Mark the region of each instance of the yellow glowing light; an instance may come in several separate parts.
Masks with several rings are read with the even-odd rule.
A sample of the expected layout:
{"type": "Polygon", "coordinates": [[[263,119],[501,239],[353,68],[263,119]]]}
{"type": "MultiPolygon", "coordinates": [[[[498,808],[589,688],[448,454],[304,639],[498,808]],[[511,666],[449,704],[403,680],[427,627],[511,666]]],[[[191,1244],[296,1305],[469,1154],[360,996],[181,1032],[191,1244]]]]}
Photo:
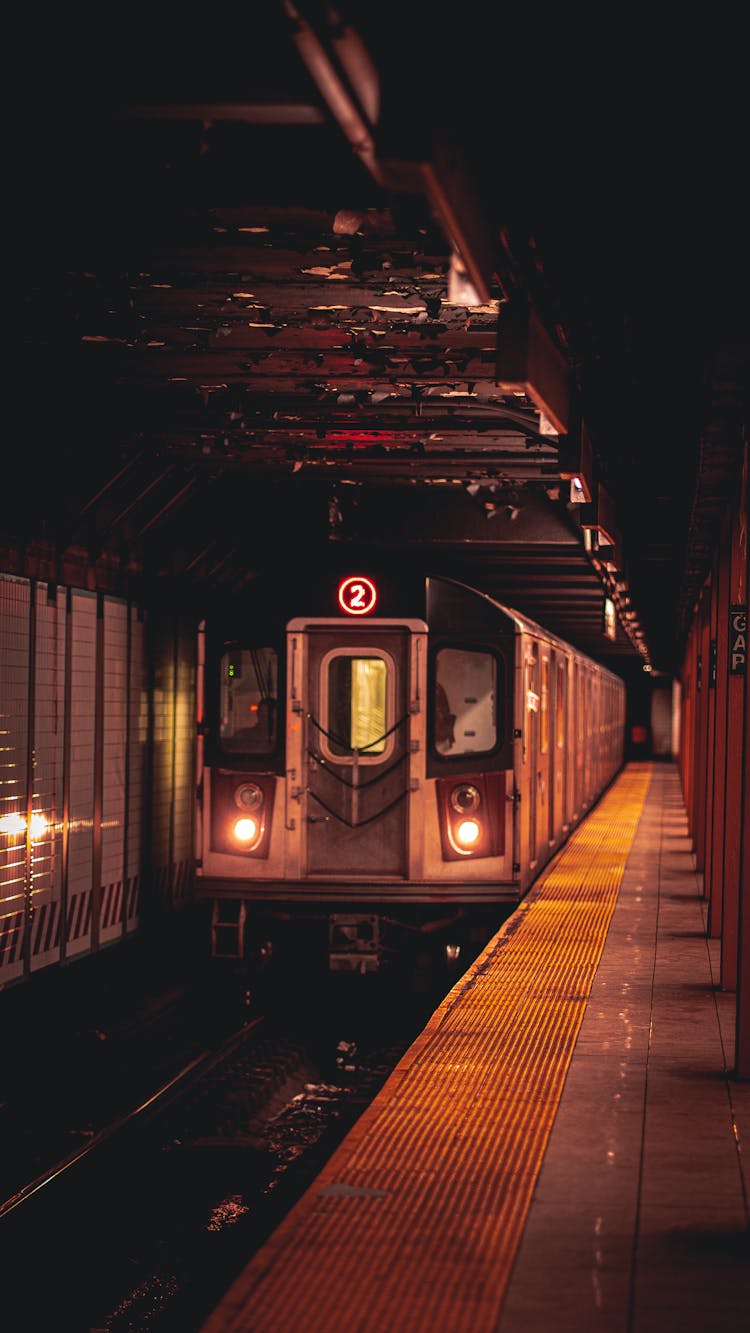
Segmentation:
{"type": "Polygon", "coordinates": [[[13,814],[8,814],[0,818],[0,832],[10,835],[15,835],[24,834],[26,829],[26,820],[19,814],[13,814]]]}
{"type": "Polygon", "coordinates": [[[244,817],[236,821],[234,828],[234,835],[237,840],[241,842],[251,842],[256,836],[258,829],[256,821],[250,818],[244,817]]]}
{"type": "Polygon", "coordinates": [[[476,842],[480,834],[480,827],[476,820],[464,820],[458,827],[456,833],[457,842],[465,846],[471,846],[476,842]]]}
{"type": "MultiPolygon", "coordinates": [[[[26,819],[21,814],[13,813],[0,817],[0,833],[17,836],[26,834],[26,819]]],[[[38,812],[34,812],[31,817],[30,824],[31,839],[38,839],[44,837],[50,828],[46,817],[38,812]]]]}

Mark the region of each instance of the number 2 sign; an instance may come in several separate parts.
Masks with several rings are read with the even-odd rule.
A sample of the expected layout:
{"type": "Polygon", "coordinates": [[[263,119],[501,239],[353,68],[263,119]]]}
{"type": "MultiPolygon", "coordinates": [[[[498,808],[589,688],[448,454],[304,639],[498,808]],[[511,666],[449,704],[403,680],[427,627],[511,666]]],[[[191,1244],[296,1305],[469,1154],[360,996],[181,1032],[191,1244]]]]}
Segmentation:
{"type": "Polygon", "coordinates": [[[338,601],[342,610],[349,615],[365,615],[371,612],[376,604],[377,592],[375,585],[371,580],[363,576],[350,576],[342,581],[339,585],[338,594],[338,601]]]}

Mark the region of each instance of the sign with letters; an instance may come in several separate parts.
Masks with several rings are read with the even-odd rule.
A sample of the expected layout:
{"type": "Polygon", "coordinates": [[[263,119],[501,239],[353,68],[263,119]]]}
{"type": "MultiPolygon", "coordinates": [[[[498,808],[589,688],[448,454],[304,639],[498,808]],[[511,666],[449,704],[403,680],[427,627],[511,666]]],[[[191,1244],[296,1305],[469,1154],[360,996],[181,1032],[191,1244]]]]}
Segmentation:
{"type": "Polygon", "coordinates": [[[745,675],[747,667],[747,605],[735,605],[729,607],[729,675],[745,675]]]}

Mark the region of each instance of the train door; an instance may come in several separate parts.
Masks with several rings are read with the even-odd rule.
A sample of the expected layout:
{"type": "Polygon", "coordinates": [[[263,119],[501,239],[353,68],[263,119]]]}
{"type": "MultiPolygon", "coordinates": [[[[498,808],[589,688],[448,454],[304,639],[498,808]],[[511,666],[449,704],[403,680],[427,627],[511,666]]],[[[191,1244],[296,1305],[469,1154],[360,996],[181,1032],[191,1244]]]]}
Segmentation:
{"type": "Polygon", "coordinates": [[[537,859],[537,795],[539,752],[539,714],[540,700],[538,678],[538,663],[537,646],[535,642],[527,640],[524,661],[524,756],[527,778],[527,792],[522,795],[522,805],[526,794],[528,842],[529,863],[535,864],[537,859]]]}
{"type": "Polygon", "coordinates": [[[305,777],[306,836],[303,847],[302,875],[351,877],[370,876],[406,877],[408,873],[409,709],[410,633],[397,627],[379,628],[371,623],[342,630],[340,625],[309,629],[306,637],[304,747],[302,767],[305,777]]]}
{"type": "Polygon", "coordinates": [[[583,812],[585,795],[584,786],[584,665],[578,660],[575,665],[574,700],[574,729],[575,779],[574,784],[575,814],[579,819],[583,812]]]}
{"type": "Polygon", "coordinates": [[[582,740],[583,748],[583,801],[588,809],[591,803],[591,790],[593,790],[593,780],[591,780],[591,748],[593,748],[594,726],[593,710],[594,706],[593,681],[591,681],[591,668],[587,665],[583,670],[583,714],[582,718],[583,726],[582,740]]]}
{"type": "Polygon", "coordinates": [[[539,756],[539,763],[537,784],[538,808],[539,852],[546,857],[549,846],[554,840],[553,819],[554,748],[551,743],[551,730],[550,663],[551,653],[548,648],[542,648],[540,666],[539,756]]]}
{"type": "Polygon", "coordinates": [[[554,784],[552,825],[555,834],[566,831],[569,824],[568,775],[568,748],[566,744],[567,728],[567,659],[558,652],[554,660],[554,717],[553,724],[554,746],[554,784]]]}

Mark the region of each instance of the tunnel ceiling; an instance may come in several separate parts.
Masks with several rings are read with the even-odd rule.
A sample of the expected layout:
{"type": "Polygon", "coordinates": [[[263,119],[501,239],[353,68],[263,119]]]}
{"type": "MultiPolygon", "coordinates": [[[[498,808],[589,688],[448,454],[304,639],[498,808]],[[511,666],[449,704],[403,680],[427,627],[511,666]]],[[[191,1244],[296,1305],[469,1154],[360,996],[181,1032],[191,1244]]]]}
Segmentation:
{"type": "Polygon", "coordinates": [[[481,5],[478,24],[434,22],[425,6],[284,4],[265,0],[225,24],[140,13],[119,32],[93,21],[37,38],[32,102],[22,143],[23,437],[15,438],[13,503],[4,507],[4,565],[42,577],[91,579],[120,590],[157,582],[184,591],[199,605],[241,593],[259,574],[336,560],[406,563],[474,582],[615,667],[646,661],[671,671],[738,461],[738,405],[745,364],[734,321],[747,265],[733,212],[731,135],[709,146],[698,130],[704,103],[685,104],[683,132],[675,138],[660,109],[657,83],[641,78],[639,111],[626,114],[612,69],[568,66],[561,85],[558,53],[534,51],[520,33],[510,62],[481,36],[481,5]],[[617,603],[615,640],[602,632],[605,594],[617,603]],[[679,192],[693,180],[690,208],[679,192]]]}

